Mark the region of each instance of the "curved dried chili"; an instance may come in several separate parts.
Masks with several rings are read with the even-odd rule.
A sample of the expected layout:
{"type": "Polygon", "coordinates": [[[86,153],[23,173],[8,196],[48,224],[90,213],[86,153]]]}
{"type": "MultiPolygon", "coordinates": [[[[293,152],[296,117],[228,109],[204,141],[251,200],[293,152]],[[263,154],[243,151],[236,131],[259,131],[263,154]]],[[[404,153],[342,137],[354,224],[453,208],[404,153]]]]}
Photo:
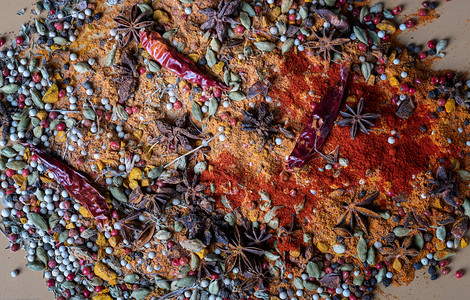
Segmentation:
{"type": "Polygon", "coordinates": [[[163,37],[158,33],[154,31],[150,32],[144,30],[140,32],[140,41],[142,45],[157,62],[183,79],[202,86],[207,87],[219,88],[225,91],[229,90],[229,88],[213,79],[199,70],[197,66],[186,57],[178,52],[177,50],[167,45],[167,44],[163,37]]]}
{"type": "Polygon", "coordinates": [[[89,210],[96,220],[102,225],[103,225],[111,219],[111,215],[109,207],[104,197],[90,182],[85,176],[74,170],[60,161],[48,155],[44,152],[29,144],[24,143],[23,145],[27,147],[38,156],[40,162],[44,164],[49,171],[53,173],[58,183],[62,185],[67,192],[82,205],[89,210]]]}
{"type": "Polygon", "coordinates": [[[346,86],[348,77],[348,71],[347,62],[342,66],[340,79],[336,84],[336,85],[329,89],[326,94],[322,99],[315,107],[309,121],[301,133],[293,150],[288,159],[288,167],[290,168],[301,167],[311,159],[314,157],[321,148],[329,134],[337,117],[346,86]]]}

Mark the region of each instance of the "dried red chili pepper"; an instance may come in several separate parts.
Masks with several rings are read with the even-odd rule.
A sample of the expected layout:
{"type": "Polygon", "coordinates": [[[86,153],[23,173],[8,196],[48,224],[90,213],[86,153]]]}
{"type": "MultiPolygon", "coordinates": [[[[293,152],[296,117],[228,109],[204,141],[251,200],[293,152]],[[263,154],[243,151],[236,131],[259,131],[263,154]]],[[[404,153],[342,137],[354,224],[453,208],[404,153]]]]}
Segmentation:
{"type": "Polygon", "coordinates": [[[301,133],[293,150],[288,159],[288,167],[290,168],[301,167],[311,159],[314,157],[321,148],[330,132],[337,117],[347,83],[348,71],[347,62],[341,67],[341,77],[334,87],[330,88],[320,102],[315,107],[309,121],[301,133]]]}
{"type": "Polygon", "coordinates": [[[142,45],[157,62],[183,79],[202,86],[205,87],[212,87],[221,89],[225,91],[229,90],[229,88],[213,79],[199,70],[197,66],[186,57],[178,52],[177,50],[167,45],[163,37],[158,33],[154,31],[150,32],[144,30],[140,32],[140,41],[142,45]]]}
{"type": "Polygon", "coordinates": [[[96,188],[94,188],[88,179],[84,176],[58,160],[48,155],[42,151],[29,144],[24,143],[23,145],[27,147],[38,156],[39,160],[46,166],[49,171],[53,173],[58,183],[61,184],[71,197],[75,198],[79,203],[89,210],[96,220],[103,226],[107,221],[111,219],[111,213],[105,199],[96,188]]]}

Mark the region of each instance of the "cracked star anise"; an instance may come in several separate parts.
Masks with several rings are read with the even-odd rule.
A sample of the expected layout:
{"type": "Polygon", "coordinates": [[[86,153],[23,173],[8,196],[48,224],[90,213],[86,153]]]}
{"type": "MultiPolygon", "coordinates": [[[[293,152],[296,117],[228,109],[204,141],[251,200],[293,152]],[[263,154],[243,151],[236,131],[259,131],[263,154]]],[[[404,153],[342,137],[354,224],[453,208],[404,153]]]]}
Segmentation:
{"type": "Polygon", "coordinates": [[[384,246],[378,249],[380,253],[384,256],[386,260],[390,261],[391,259],[395,260],[399,259],[405,262],[405,264],[409,264],[409,259],[416,256],[420,254],[418,250],[410,248],[412,244],[413,240],[413,236],[408,236],[400,243],[396,240],[388,246],[384,246]]]}
{"type": "Polygon", "coordinates": [[[336,230],[339,234],[346,230],[342,227],[338,227],[346,223],[347,219],[349,219],[349,229],[353,232],[357,225],[367,236],[368,232],[366,221],[365,222],[364,217],[380,218],[380,214],[379,214],[368,208],[366,206],[370,205],[377,197],[379,194],[378,190],[361,201],[356,203],[355,200],[358,197],[356,192],[347,202],[343,202],[345,211],[339,218],[336,225],[341,231],[336,230]]]}
{"type": "Polygon", "coordinates": [[[335,47],[344,45],[345,43],[349,42],[349,38],[333,38],[335,31],[336,30],[332,30],[328,36],[324,28],[321,36],[314,31],[314,34],[317,40],[307,42],[303,44],[303,47],[316,49],[317,51],[314,55],[318,56],[322,54],[325,61],[329,62],[331,59],[331,52],[334,52],[340,55],[342,54],[335,47]]]}
{"type": "Polygon", "coordinates": [[[141,248],[152,239],[156,226],[155,222],[145,223],[142,222],[138,219],[142,212],[134,211],[122,218],[118,219],[116,223],[117,223],[120,229],[120,232],[123,237],[123,239],[129,243],[133,243],[136,248],[141,248]]]}
{"type": "Polygon", "coordinates": [[[256,132],[262,140],[262,143],[259,148],[263,148],[267,141],[268,141],[276,134],[282,132],[286,137],[290,138],[294,138],[294,134],[291,132],[274,123],[274,115],[273,111],[269,111],[267,106],[263,101],[255,111],[250,112],[242,110],[243,119],[242,130],[256,132]]]}
{"type": "Polygon", "coordinates": [[[161,120],[155,120],[157,127],[161,133],[161,136],[157,137],[158,138],[152,140],[151,143],[166,143],[167,149],[170,151],[176,151],[180,145],[184,150],[189,151],[193,150],[193,146],[191,145],[190,140],[201,140],[202,138],[198,136],[198,132],[192,127],[186,128],[186,120],[188,114],[184,114],[176,120],[175,125],[171,125],[165,121],[161,120]]]}
{"type": "Polygon", "coordinates": [[[201,25],[201,29],[204,30],[211,29],[215,27],[219,41],[223,42],[227,35],[228,25],[231,24],[237,24],[238,22],[234,20],[232,16],[236,11],[240,4],[240,0],[221,0],[216,11],[214,8],[207,8],[200,11],[209,18],[201,25]]]}
{"type": "Polygon", "coordinates": [[[139,31],[154,24],[154,21],[148,21],[146,13],[141,11],[137,4],[134,4],[131,9],[127,18],[121,15],[114,18],[114,21],[118,23],[116,30],[119,32],[124,32],[125,35],[120,46],[125,47],[132,40],[140,42],[139,31]]]}
{"type": "Polygon", "coordinates": [[[458,207],[457,206],[455,199],[459,197],[458,191],[458,187],[455,181],[455,177],[451,171],[447,171],[444,167],[440,166],[436,172],[436,178],[428,181],[435,186],[434,187],[429,194],[434,197],[437,196],[442,196],[443,200],[448,204],[454,207],[458,207]]]}
{"type": "Polygon", "coordinates": [[[222,251],[228,254],[225,260],[225,272],[229,273],[233,268],[238,267],[240,271],[245,272],[249,270],[253,270],[255,265],[255,258],[259,258],[260,256],[264,255],[265,251],[258,247],[251,246],[247,246],[247,242],[245,240],[245,236],[239,231],[242,229],[235,225],[234,229],[233,236],[228,245],[228,249],[222,249],[222,251]]]}
{"type": "Polygon", "coordinates": [[[342,120],[336,122],[337,125],[342,127],[347,126],[352,126],[350,131],[351,135],[351,139],[354,140],[360,128],[363,133],[370,134],[366,126],[375,126],[370,120],[378,118],[381,114],[367,113],[363,114],[363,97],[359,101],[355,112],[349,105],[346,105],[348,112],[340,112],[343,118],[342,120]]]}
{"type": "Polygon", "coordinates": [[[465,84],[461,79],[461,75],[456,74],[451,81],[447,81],[439,86],[437,88],[440,94],[444,94],[448,96],[449,99],[454,99],[456,103],[467,108],[470,106],[468,102],[466,102],[466,98],[464,89],[465,85],[465,84]]]}
{"type": "Polygon", "coordinates": [[[430,228],[431,224],[429,220],[426,215],[419,213],[414,209],[411,209],[405,216],[403,221],[403,225],[405,228],[409,228],[415,226],[415,225],[420,226],[424,229],[430,228]]]}
{"type": "Polygon", "coordinates": [[[138,82],[139,74],[136,68],[137,65],[132,55],[125,51],[123,51],[120,63],[113,67],[118,71],[119,76],[113,79],[119,86],[118,92],[120,100],[123,102],[129,99],[135,91],[138,82]]]}

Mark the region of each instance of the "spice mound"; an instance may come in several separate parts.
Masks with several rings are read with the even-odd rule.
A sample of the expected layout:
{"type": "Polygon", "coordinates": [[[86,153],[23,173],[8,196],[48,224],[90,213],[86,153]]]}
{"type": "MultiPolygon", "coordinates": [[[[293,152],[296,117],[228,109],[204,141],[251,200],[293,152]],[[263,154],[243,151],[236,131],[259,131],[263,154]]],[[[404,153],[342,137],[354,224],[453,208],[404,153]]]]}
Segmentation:
{"type": "MultiPolygon", "coordinates": [[[[46,285],[56,299],[207,299],[211,300],[278,299],[380,299],[386,286],[410,284],[416,271],[426,268],[430,281],[450,273],[449,258],[468,245],[470,161],[468,151],[470,82],[454,71],[433,71],[431,63],[446,56],[447,39],[432,39],[425,45],[400,45],[396,35],[438,18],[438,2],[424,2],[415,17],[402,16],[401,7],[352,1],[269,0],[265,1],[217,0],[186,1],[43,0],[32,9],[34,20],[24,25],[15,40],[0,39],[0,124],[1,232],[9,239],[11,251],[26,250],[27,268],[43,273],[46,285]]],[[[454,272],[457,279],[465,275],[461,270],[454,272]]]]}

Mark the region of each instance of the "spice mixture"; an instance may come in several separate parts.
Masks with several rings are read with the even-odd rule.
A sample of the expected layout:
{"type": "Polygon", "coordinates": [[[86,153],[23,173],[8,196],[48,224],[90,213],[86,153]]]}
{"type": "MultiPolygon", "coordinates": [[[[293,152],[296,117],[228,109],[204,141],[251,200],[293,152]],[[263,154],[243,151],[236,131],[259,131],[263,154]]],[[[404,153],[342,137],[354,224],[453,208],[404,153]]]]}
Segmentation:
{"type": "Polygon", "coordinates": [[[470,214],[468,195],[470,130],[469,99],[470,81],[453,71],[435,72],[429,68],[434,60],[444,57],[447,40],[431,40],[425,45],[399,45],[395,36],[437,17],[438,3],[425,1],[415,16],[402,17],[400,5],[394,8],[351,0],[272,0],[260,1],[224,0],[89,1],[81,0],[40,0],[32,11],[39,18],[23,26],[15,41],[0,40],[0,106],[2,133],[0,155],[2,212],[1,231],[9,239],[12,252],[24,247],[29,270],[43,271],[47,286],[57,299],[211,299],[371,299],[390,284],[403,285],[413,281],[414,271],[426,268],[432,281],[451,271],[448,258],[467,245],[466,233],[470,214]]]}

